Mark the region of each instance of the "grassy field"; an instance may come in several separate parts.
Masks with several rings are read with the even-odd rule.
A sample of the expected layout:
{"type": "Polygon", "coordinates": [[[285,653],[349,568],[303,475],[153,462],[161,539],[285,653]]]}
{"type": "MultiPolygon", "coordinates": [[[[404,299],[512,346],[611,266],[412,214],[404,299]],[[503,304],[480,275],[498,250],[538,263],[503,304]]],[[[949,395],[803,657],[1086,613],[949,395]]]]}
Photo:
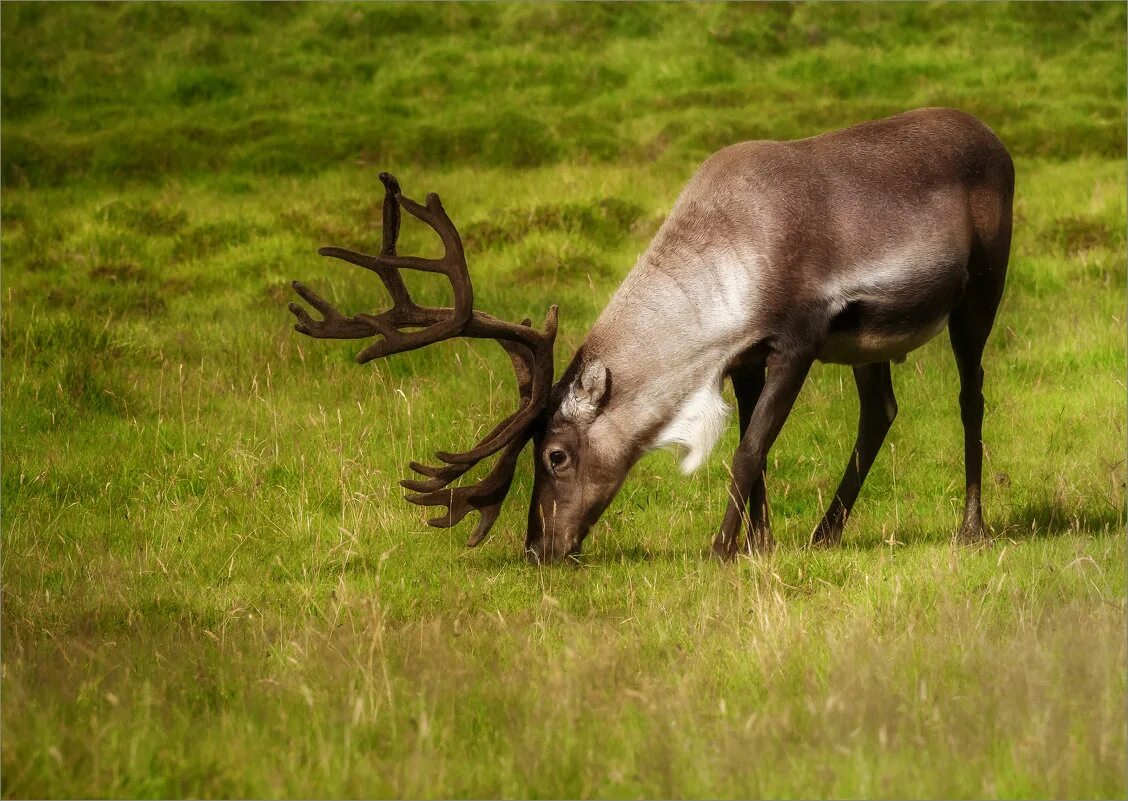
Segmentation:
{"type": "MultiPolygon", "coordinates": [[[[1124,797],[1126,785],[1125,310],[1125,5],[195,5],[3,3],[2,23],[2,792],[4,796],[583,797],[691,796],[1124,797]],[[703,556],[722,516],[732,429],[703,470],[684,480],[669,453],[644,459],[589,540],[580,566],[534,569],[519,554],[531,473],[526,460],[492,540],[466,552],[467,528],[433,531],[396,486],[410,460],[471,444],[514,403],[509,367],[495,346],[454,341],[358,368],[356,342],[310,341],[291,331],[289,280],[299,277],[352,313],[386,304],[372,276],[315,255],[316,246],[377,247],[381,169],[395,171],[410,197],[437,190],[466,239],[479,307],[513,320],[561,305],[557,363],[563,366],[702,158],[743,138],[795,138],[922,105],[953,105],[982,116],[1010,146],[1017,164],[1016,231],[1007,295],[986,354],[985,511],[995,542],[977,550],[951,545],[962,507],[962,442],[954,365],[945,334],[893,370],[901,411],[838,550],[804,548],[852,446],[858,403],[846,368],[817,366],[770,457],[769,488],[779,548],[770,558],[719,566],[703,556]]],[[[416,222],[406,222],[401,251],[432,253],[438,246],[416,222]]],[[[442,282],[410,278],[422,298],[442,303],[442,282]]]]}

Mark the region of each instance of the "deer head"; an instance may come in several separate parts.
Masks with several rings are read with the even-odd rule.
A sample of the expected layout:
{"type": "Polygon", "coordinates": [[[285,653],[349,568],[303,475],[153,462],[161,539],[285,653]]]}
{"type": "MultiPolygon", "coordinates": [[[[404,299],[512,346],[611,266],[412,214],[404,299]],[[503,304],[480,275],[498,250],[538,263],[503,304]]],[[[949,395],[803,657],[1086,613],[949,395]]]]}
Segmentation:
{"type": "Polygon", "coordinates": [[[288,305],[298,321],[294,329],[310,337],[344,339],[379,338],[356,356],[359,364],[455,337],[493,339],[507,352],[515,371],[519,394],[518,408],[470,450],[461,453],[437,452],[438,467],[412,462],[410,468],[421,477],[400,482],[410,492],[405,499],[417,505],[445,507],[446,513],[427,521],[433,527],[453,527],[474,510],[481,516],[466,545],[474,547],[485,539],[498,516],[512,482],[519,455],[530,440],[537,442],[535,490],[530,508],[526,552],[532,560],[544,562],[576,552],[587,528],[579,525],[590,516],[581,484],[595,460],[580,459],[577,438],[609,391],[609,376],[591,366],[563,391],[553,392],[553,347],[557,326],[557,306],[549,307],[542,332],[533,329],[527,319],[517,325],[473,309],[473,292],[460,236],[435,193],[430,193],[423,206],[402,195],[397,180],[385,172],[379,176],[385,188],[382,246],[379,257],[335,247],[319,248],[319,254],[337,258],[375,272],[391,297],[392,308],[375,315],[344,316],[328,302],[296,280],[292,285],[296,293],[323,316],[314,320],[300,304],[288,305]],[[443,242],[444,254],[439,260],[396,255],[401,208],[431,227],[443,242]],[[454,296],[454,308],[422,307],[413,301],[399,272],[401,268],[443,274],[450,280],[454,296]],[[488,474],[477,483],[452,487],[465,473],[490,456],[497,459],[488,474]]]}
{"type": "Polygon", "coordinates": [[[641,451],[634,446],[635,439],[624,434],[611,415],[603,414],[612,399],[612,373],[597,356],[586,354],[582,346],[553,391],[542,432],[538,433],[534,455],[534,487],[529,512],[526,542],[526,554],[534,561],[554,561],[578,554],[587,534],[614,497],[641,451]]]}

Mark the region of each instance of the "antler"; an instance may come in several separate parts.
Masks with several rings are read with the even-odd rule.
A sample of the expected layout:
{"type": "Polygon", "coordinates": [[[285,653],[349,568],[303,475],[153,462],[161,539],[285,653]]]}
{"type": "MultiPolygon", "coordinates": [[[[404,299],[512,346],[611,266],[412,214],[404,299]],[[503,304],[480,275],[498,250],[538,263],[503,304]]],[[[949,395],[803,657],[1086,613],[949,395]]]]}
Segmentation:
{"type": "Polygon", "coordinates": [[[375,315],[344,316],[325,300],[296,280],[292,285],[297,294],[323,315],[321,320],[313,319],[299,303],[288,304],[298,321],[294,329],[314,338],[357,339],[380,336],[356,356],[360,363],[460,336],[495,340],[508,353],[517,377],[520,400],[517,410],[502,421],[473,448],[463,453],[437,452],[436,457],[445,464],[434,467],[411,461],[410,468],[426,479],[403,480],[400,485],[413,492],[405,499],[421,506],[445,506],[448,512],[427,522],[434,527],[454,527],[472,510],[480,513],[479,523],[467,543],[471,548],[484,540],[497,518],[512,482],[518,457],[532,435],[548,401],[553,375],[552,351],[557,327],[557,306],[550,306],[542,333],[533,329],[528,319],[517,325],[473,309],[473,292],[460,236],[435,193],[427,194],[425,207],[401,195],[398,181],[388,173],[379,174],[385,190],[381,252],[377,257],[337,247],[319,248],[319,254],[338,258],[377,273],[392,299],[392,308],[375,315]],[[436,231],[445,246],[443,258],[428,259],[395,255],[402,207],[436,231]],[[398,270],[410,269],[447,275],[454,292],[454,308],[420,306],[413,301],[398,270]],[[490,472],[476,484],[451,488],[451,484],[483,460],[502,451],[490,472]]]}

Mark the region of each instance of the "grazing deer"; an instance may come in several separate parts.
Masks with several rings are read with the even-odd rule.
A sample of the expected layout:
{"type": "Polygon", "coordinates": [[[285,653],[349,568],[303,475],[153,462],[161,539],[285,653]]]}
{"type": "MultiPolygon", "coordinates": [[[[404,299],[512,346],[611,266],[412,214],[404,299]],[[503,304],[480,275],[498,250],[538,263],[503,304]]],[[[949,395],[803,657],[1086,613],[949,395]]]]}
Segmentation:
{"type": "Polygon", "coordinates": [[[392,298],[391,310],[346,317],[297,281],[293,289],[324,317],[315,321],[296,303],[297,331],[317,338],[380,338],[357,355],[359,363],[457,336],[496,339],[514,364],[520,393],[519,408],[467,453],[437,453],[441,467],[410,464],[423,478],[403,482],[412,503],[448,509],[429,524],[449,528],[475,509],[481,518],[467,545],[480,544],[499,514],[523,447],[533,439],[535,474],[525,545],[529,558],[546,562],[575,554],[637,460],[649,450],[674,445],[684,449],[683,471],[690,472],[703,462],[722,432],[728,410],[720,392],[726,375],[734,386],[741,437],[732,464],[728,505],[712,550],[724,559],[739,552],[741,528],[747,528],[746,552],[766,551],[773,546],[763,474],[767,456],[815,360],[851,365],[860,398],[859,432],[844,475],[811,541],[835,544],[897,411],[889,367],[947,327],[960,378],[959,400],[964,431],[966,503],[959,539],[970,542],[985,537],[980,501],[983,402],[981,357],[1003,291],[1012,230],[1013,163],[1003,144],[986,125],[959,111],[931,107],[801,140],[747,142],[727,147],[706,160],[678,198],[668,218],[598,319],[558,383],[552,384],[557,311],[551,306],[542,331],[496,319],[476,309],[459,234],[434,193],[423,207],[400,194],[396,179],[382,173],[385,190],[382,255],[374,257],[337,248],[318,251],[376,272],[392,298]],[[434,260],[395,255],[400,207],[432,227],[442,239],[446,255],[434,260]],[[401,280],[400,269],[443,273],[454,287],[454,309],[415,305],[401,280]],[[495,454],[498,460],[484,480],[469,486],[450,485],[477,463],[495,454]]]}

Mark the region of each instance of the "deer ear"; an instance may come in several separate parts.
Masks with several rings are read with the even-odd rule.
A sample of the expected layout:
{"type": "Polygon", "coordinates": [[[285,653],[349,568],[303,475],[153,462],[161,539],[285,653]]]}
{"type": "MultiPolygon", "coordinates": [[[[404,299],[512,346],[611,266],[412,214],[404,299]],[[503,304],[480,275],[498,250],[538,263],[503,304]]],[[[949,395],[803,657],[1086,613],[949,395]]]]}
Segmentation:
{"type": "Polygon", "coordinates": [[[590,423],[610,398],[611,374],[607,367],[599,360],[593,360],[585,365],[571,386],[565,399],[560,408],[561,413],[567,418],[579,423],[590,423]]]}
{"type": "Polygon", "coordinates": [[[594,360],[585,366],[577,381],[577,394],[584,396],[585,400],[597,409],[603,405],[609,397],[609,392],[611,380],[610,372],[600,360],[594,360]]]}

